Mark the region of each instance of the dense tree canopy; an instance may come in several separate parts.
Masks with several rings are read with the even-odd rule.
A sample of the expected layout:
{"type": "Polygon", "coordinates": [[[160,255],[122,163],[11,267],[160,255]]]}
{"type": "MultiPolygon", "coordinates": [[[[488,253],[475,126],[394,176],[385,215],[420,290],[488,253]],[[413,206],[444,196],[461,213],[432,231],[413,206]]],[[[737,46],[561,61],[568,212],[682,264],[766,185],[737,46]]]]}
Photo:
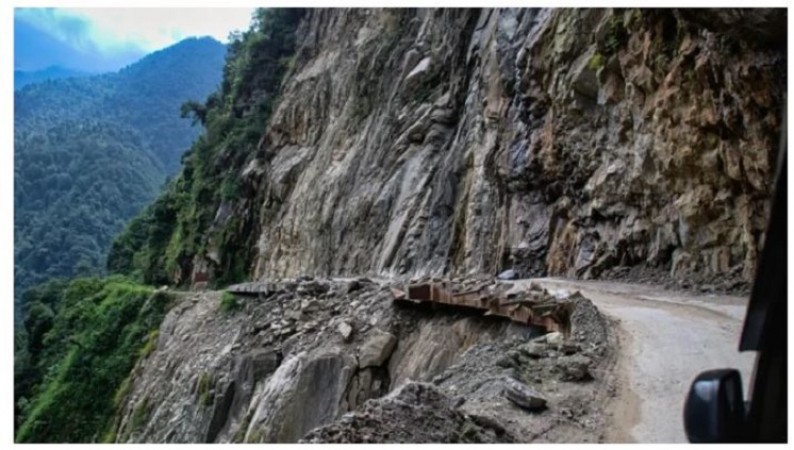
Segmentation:
{"type": "Polygon", "coordinates": [[[126,379],[136,361],[150,352],[156,342],[157,330],[172,301],[169,295],[118,277],[104,278],[80,278],[69,282],[53,281],[28,290],[25,295],[27,310],[25,324],[28,338],[17,340],[15,348],[15,421],[17,442],[95,442],[112,438],[114,426],[113,418],[126,393],[126,379]]]}
{"type": "Polygon", "coordinates": [[[174,46],[152,54],[116,73],[90,77],[55,80],[29,85],[15,93],[15,224],[15,298],[19,299],[26,288],[51,278],[102,273],[111,241],[127,222],[155,197],[166,178],[177,171],[181,154],[189,147],[200,131],[187,120],[180,118],[180,105],[186,101],[206,98],[220,83],[225,52],[225,46],[209,38],[185,40],[174,46]]]}
{"type": "Polygon", "coordinates": [[[182,114],[205,126],[205,131],[184,156],[182,170],[155,202],[133,221],[114,243],[108,258],[108,268],[111,272],[127,274],[147,283],[157,284],[187,281],[192,268],[193,257],[206,255],[210,240],[217,253],[214,270],[217,284],[233,282],[245,277],[254,252],[254,228],[258,224],[257,208],[249,208],[247,214],[233,214],[221,224],[216,223],[216,214],[223,202],[231,210],[247,201],[249,206],[257,204],[256,192],[241,192],[240,173],[261,149],[259,145],[269,114],[275,105],[282,79],[290,68],[295,51],[295,31],[304,11],[300,9],[260,9],[255,13],[252,27],[230,42],[221,87],[202,104],[194,102],[183,104],[182,114]]]}
{"type": "Polygon", "coordinates": [[[14,134],[17,151],[15,166],[15,285],[23,288],[52,278],[94,271],[103,265],[106,250],[114,236],[158,191],[165,177],[162,167],[136,133],[128,128],[89,120],[63,122],[43,131],[19,130],[14,134]]]}

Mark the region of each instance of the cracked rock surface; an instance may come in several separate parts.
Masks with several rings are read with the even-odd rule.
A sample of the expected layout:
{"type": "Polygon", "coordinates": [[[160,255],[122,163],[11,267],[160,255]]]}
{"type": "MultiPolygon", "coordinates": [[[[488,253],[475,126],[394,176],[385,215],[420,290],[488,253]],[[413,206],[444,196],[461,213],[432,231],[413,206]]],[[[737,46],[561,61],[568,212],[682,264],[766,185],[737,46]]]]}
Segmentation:
{"type": "MultiPolygon", "coordinates": [[[[785,92],[785,11],[757,9],[704,10],[534,9],[311,9],[297,32],[297,55],[252,165],[262,169],[239,174],[253,197],[225,204],[219,214],[256,218],[256,257],[249,270],[255,279],[299,276],[413,275],[466,276],[516,270],[521,277],[542,276],[671,281],[725,291],[745,290],[754,273],[765,230],[785,92]]],[[[199,255],[192,267],[212,267],[212,257],[199,255]]]]}

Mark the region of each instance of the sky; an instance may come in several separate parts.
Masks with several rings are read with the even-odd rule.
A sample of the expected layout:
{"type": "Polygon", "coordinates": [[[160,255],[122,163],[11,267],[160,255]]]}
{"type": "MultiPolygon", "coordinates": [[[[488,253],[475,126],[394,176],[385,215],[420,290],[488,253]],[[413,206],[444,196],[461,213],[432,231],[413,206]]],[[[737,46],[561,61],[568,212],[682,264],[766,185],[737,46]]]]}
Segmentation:
{"type": "Polygon", "coordinates": [[[230,31],[248,29],[253,8],[15,8],[14,13],[14,64],[16,70],[33,71],[55,66],[86,72],[101,72],[117,70],[152,52],[169,46],[189,37],[211,36],[222,42],[226,42],[230,31]]]}

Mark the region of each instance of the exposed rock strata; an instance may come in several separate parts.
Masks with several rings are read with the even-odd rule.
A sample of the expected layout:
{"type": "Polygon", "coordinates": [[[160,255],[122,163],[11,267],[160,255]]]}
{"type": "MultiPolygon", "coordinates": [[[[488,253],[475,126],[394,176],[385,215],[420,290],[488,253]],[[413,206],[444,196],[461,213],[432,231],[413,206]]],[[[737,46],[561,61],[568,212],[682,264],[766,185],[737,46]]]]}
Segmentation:
{"type": "Polygon", "coordinates": [[[263,139],[260,153],[241,177],[264,200],[259,209],[226,209],[237,215],[258,214],[258,255],[251,271],[255,277],[294,276],[298,274],[494,274],[513,266],[523,275],[612,276],[614,268],[640,266],[653,268],[677,279],[719,279],[742,283],[752,279],[763,237],[785,85],[785,53],[777,31],[735,34],[736,22],[751,28],[780,28],[774,11],[733,10],[718,14],[662,10],[561,9],[407,10],[311,10],[299,29],[297,55],[263,139]]]}

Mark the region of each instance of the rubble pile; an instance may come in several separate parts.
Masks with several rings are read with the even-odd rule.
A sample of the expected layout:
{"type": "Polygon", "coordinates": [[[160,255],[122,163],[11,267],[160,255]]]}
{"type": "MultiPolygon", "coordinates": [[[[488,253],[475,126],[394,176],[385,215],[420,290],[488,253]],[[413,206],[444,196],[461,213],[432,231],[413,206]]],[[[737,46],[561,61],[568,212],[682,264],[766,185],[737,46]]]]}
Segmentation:
{"type": "MultiPolygon", "coordinates": [[[[426,308],[394,301],[394,290],[406,284],[365,279],[320,279],[302,278],[231,286],[225,291],[235,296],[236,309],[221,309],[221,292],[198,293],[182,301],[164,321],[156,350],[136,367],[117,435],[120,442],[333,442],[504,442],[542,440],[545,432],[561,423],[579,427],[593,413],[592,395],[610,381],[606,371],[611,355],[607,324],[589,301],[577,293],[557,297],[532,285],[524,289],[496,282],[486,288],[507,298],[530,297],[544,302],[571,305],[569,333],[555,332],[496,316],[485,316],[454,307],[426,308]]],[[[595,425],[580,440],[597,439],[599,431],[595,425]]]]}

